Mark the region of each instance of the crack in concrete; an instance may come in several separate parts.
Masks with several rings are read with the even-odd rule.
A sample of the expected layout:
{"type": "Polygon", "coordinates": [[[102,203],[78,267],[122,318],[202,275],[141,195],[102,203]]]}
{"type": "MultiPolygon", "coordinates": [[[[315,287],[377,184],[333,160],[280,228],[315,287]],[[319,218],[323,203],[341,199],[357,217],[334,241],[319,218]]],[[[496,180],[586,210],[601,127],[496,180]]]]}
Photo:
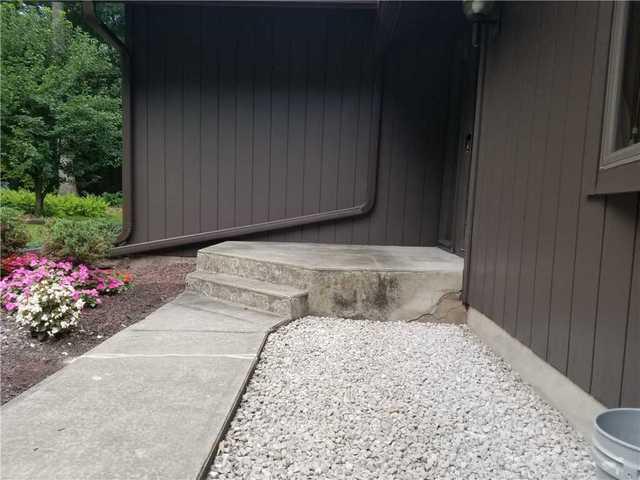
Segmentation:
{"type": "Polygon", "coordinates": [[[439,308],[444,301],[450,299],[451,294],[455,294],[459,298],[462,292],[461,290],[457,291],[453,291],[444,293],[438,300],[434,306],[427,312],[418,315],[413,318],[406,320],[408,322],[412,322],[423,321],[433,317],[437,321],[441,321],[447,318],[448,314],[453,311],[457,308],[459,308],[459,305],[453,306],[445,311],[444,314],[437,315],[439,308]]]}
{"type": "MultiPolygon", "coordinates": [[[[193,305],[190,305],[179,300],[174,300],[172,303],[183,308],[195,310],[211,314],[223,315],[224,316],[239,320],[245,323],[253,323],[247,319],[228,312],[224,310],[217,310],[205,308],[193,305]]],[[[246,310],[251,313],[256,313],[267,316],[277,319],[278,315],[269,312],[259,311],[258,309],[254,309],[246,308],[246,310]]],[[[219,301],[223,304],[225,302],[219,301]]]]}
{"type": "Polygon", "coordinates": [[[142,328],[138,329],[134,328],[130,331],[135,332],[151,332],[155,333],[159,332],[172,333],[221,333],[244,334],[252,334],[265,333],[268,329],[260,330],[222,330],[200,329],[146,329],[142,328]]]}
{"type": "Polygon", "coordinates": [[[256,354],[181,354],[177,353],[157,354],[123,354],[113,353],[111,354],[86,354],[81,357],[83,358],[98,359],[109,359],[132,358],[169,358],[173,357],[180,358],[228,358],[248,360],[253,360],[256,356],[256,354]]]}

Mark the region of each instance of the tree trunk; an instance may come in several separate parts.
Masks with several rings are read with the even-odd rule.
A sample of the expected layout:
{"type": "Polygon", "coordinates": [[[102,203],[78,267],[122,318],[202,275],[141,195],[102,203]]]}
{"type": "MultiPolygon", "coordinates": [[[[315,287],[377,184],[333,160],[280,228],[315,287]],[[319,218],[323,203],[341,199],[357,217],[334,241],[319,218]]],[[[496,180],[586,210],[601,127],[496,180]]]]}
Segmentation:
{"type": "Polygon", "coordinates": [[[58,188],[58,194],[62,195],[67,194],[78,194],[77,184],[75,178],[71,172],[73,162],[72,158],[64,155],[61,155],[59,163],[60,164],[59,173],[60,184],[58,188]]]}
{"type": "Polygon", "coordinates": [[[44,201],[46,196],[46,192],[44,190],[41,186],[36,185],[34,188],[35,192],[35,202],[34,215],[37,217],[42,217],[44,212],[44,201]]]}

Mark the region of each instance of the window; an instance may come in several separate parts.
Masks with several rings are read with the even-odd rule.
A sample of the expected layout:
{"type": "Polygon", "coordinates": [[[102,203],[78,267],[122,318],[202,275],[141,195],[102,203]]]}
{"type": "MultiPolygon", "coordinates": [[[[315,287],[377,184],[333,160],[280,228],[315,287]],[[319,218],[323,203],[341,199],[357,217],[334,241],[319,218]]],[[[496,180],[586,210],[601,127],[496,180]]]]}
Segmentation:
{"type": "Polygon", "coordinates": [[[612,193],[628,191],[640,191],[640,1],[614,2],[610,49],[601,159],[596,188],[596,193],[612,193]]]}

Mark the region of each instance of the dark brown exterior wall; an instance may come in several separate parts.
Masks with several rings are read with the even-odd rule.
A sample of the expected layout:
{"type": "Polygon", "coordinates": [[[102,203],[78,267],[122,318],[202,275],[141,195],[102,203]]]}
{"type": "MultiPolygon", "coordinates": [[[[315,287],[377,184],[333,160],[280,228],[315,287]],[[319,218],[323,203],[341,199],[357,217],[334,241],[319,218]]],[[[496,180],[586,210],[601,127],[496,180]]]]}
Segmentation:
{"type": "Polygon", "coordinates": [[[254,238],[279,240],[411,245],[434,245],[437,237],[447,104],[449,48],[456,29],[462,25],[458,6],[409,6],[402,13],[384,72],[379,166],[376,171],[371,145],[378,143],[376,110],[381,100],[374,87],[375,10],[280,7],[163,6],[150,4],[130,7],[133,117],[133,229],[129,244],[247,225],[352,207],[365,201],[368,178],[378,176],[375,206],[367,216],[264,233],[254,238]]]}
{"type": "Polygon", "coordinates": [[[611,14],[611,3],[511,3],[504,7],[500,35],[488,44],[479,145],[477,180],[467,301],[600,401],[609,406],[640,406],[640,247],[639,194],[627,194],[595,197],[587,195],[592,191],[599,159],[611,14]]]}

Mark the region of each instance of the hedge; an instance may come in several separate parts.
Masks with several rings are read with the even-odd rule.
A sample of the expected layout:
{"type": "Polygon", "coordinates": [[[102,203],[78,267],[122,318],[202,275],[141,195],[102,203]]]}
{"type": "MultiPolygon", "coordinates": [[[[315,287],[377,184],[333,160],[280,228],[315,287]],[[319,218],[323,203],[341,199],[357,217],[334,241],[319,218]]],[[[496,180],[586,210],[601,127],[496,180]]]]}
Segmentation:
{"type": "Polygon", "coordinates": [[[49,221],[43,248],[45,254],[55,259],[72,259],[77,262],[91,264],[107,256],[121,228],[120,224],[108,219],[81,219],[63,218],[49,221]]]}
{"type": "Polygon", "coordinates": [[[4,206],[0,208],[0,231],[2,256],[11,254],[25,247],[29,240],[29,234],[21,218],[21,212],[13,208],[4,206]]]}

